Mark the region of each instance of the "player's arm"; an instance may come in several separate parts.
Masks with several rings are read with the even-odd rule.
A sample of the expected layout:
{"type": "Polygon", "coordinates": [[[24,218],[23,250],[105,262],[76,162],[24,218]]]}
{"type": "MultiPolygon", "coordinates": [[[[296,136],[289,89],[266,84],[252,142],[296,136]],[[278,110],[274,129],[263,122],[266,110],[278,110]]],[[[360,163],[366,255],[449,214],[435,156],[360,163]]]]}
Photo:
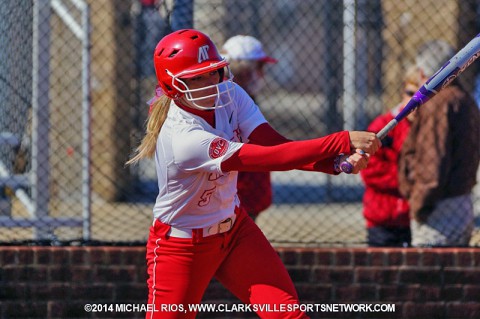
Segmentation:
{"type": "Polygon", "coordinates": [[[291,142],[291,140],[286,138],[277,131],[267,123],[263,123],[254,129],[247,139],[249,139],[249,143],[258,145],[269,146],[281,144],[288,142],[291,142]]]}
{"type": "MultiPolygon", "coordinates": [[[[320,138],[301,141],[294,141],[282,140],[279,144],[269,145],[263,145],[253,144],[254,142],[259,143],[254,134],[251,143],[245,144],[240,149],[227,159],[223,161],[221,167],[223,171],[282,171],[296,169],[301,169],[319,161],[325,160],[339,153],[350,151],[350,142],[348,132],[339,132],[320,138]]],[[[274,143],[268,140],[262,140],[264,144],[274,143]]]]}
{"type": "MultiPolygon", "coordinates": [[[[356,148],[354,144],[359,144],[363,142],[362,137],[363,135],[356,132],[348,132],[346,141],[344,138],[342,146],[336,144],[336,146],[325,144],[325,148],[322,152],[323,154],[322,159],[311,162],[296,168],[297,169],[308,171],[318,171],[330,174],[338,174],[338,172],[334,170],[334,164],[335,160],[340,153],[350,154],[352,151],[352,147],[356,148]],[[350,145],[350,147],[344,145],[346,143],[350,145]],[[353,133],[353,142],[351,136],[353,133]]],[[[249,136],[249,140],[251,144],[269,146],[283,144],[291,141],[272,128],[268,123],[263,123],[256,128],[249,136]]],[[[355,162],[362,161],[362,155],[354,154],[351,160],[355,162]]],[[[340,141],[340,139],[333,139],[328,142],[331,143],[335,143],[340,141]]]]}
{"type": "MultiPolygon", "coordinates": [[[[282,135],[267,123],[263,123],[256,128],[249,136],[249,143],[259,145],[268,146],[277,145],[293,141],[282,135]]],[[[309,163],[297,169],[311,171],[319,171],[332,174],[335,174],[334,167],[334,161],[337,154],[335,155],[320,161],[309,163]]]]}

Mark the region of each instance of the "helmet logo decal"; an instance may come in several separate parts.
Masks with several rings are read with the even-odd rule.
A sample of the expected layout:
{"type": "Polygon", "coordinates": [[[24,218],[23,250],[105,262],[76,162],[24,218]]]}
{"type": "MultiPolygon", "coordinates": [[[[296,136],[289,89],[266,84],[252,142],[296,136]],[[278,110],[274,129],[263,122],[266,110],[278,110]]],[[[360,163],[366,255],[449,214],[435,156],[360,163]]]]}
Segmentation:
{"type": "Polygon", "coordinates": [[[200,47],[199,46],[198,57],[198,63],[200,63],[209,59],[208,51],[209,49],[209,45],[205,45],[200,47]]]}

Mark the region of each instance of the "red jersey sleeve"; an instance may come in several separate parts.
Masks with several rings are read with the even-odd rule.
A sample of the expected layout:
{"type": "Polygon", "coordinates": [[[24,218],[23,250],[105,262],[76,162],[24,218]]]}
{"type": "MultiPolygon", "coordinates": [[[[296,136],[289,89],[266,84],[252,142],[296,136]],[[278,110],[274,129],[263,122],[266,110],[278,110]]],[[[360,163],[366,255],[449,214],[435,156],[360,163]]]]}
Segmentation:
{"type": "MultiPolygon", "coordinates": [[[[249,138],[250,142],[254,144],[263,145],[276,145],[287,142],[291,141],[279,133],[274,129],[267,123],[264,123],[256,128],[252,133],[249,138]]],[[[346,138],[348,140],[348,144],[344,150],[328,158],[322,160],[307,164],[303,166],[298,168],[299,169],[307,171],[318,171],[330,174],[337,174],[339,173],[334,171],[334,160],[339,153],[346,153],[350,152],[350,142],[348,132],[346,138]]]]}
{"type": "Polygon", "coordinates": [[[340,153],[345,153],[350,151],[350,142],[349,135],[347,131],[331,134],[321,138],[299,141],[290,141],[277,132],[269,125],[265,123],[256,128],[249,137],[250,143],[243,145],[240,150],[227,159],[222,164],[222,171],[282,171],[296,169],[316,170],[330,172],[330,165],[333,172],[333,158],[340,153]]]}

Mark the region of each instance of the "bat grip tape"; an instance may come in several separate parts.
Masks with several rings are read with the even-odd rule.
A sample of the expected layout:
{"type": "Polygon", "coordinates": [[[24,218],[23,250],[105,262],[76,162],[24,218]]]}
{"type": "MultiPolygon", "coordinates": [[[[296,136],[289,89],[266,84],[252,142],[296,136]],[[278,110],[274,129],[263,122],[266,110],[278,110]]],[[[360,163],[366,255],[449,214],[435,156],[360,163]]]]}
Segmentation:
{"type": "MultiPolygon", "coordinates": [[[[383,139],[398,123],[398,120],[394,119],[392,119],[389,123],[382,128],[376,135],[379,139],[383,139]]],[[[346,160],[339,165],[344,173],[349,174],[353,171],[353,165],[350,162],[346,161],[346,160]]]]}

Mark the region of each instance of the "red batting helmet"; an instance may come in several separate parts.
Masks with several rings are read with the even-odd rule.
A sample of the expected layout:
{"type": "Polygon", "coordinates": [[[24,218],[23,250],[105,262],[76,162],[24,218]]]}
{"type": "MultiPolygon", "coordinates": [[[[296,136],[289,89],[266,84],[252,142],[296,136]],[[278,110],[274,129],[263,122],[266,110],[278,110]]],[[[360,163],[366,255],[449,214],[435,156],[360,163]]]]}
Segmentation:
{"type": "MultiPolygon", "coordinates": [[[[223,68],[228,66],[228,62],[223,58],[219,54],[216,47],[210,38],[202,32],[192,29],[183,29],[172,33],[162,38],[156,47],[154,54],[154,63],[157,79],[159,85],[167,96],[173,99],[177,99],[186,94],[188,99],[190,91],[186,84],[180,79],[185,78],[190,78],[208,72],[219,70],[221,77],[221,83],[223,80],[223,68]]],[[[220,92],[220,87],[216,89],[220,92]]]]}

